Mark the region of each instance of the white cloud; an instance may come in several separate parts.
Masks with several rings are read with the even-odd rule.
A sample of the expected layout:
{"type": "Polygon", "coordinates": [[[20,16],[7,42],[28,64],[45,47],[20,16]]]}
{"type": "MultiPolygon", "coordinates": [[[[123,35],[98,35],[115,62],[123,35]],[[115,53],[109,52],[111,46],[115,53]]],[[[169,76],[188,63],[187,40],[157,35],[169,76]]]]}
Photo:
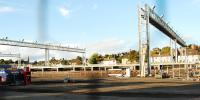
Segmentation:
{"type": "Polygon", "coordinates": [[[70,10],[64,7],[59,7],[58,9],[61,15],[65,17],[69,16],[70,12],[70,10]]]}
{"type": "MultiPolygon", "coordinates": [[[[34,60],[39,59],[43,56],[44,58],[44,51],[41,51],[41,49],[25,48],[24,47],[20,48],[22,47],[8,46],[4,45],[0,45],[0,52],[4,54],[20,54],[20,56],[21,58],[26,60],[28,56],[29,56],[31,60],[34,60]]],[[[17,59],[14,57],[10,58],[8,59],[17,59]]]]}
{"type": "Polygon", "coordinates": [[[96,52],[101,54],[114,53],[123,52],[128,50],[131,49],[131,44],[130,46],[131,42],[129,41],[127,41],[115,38],[110,38],[100,41],[97,42],[92,44],[89,44],[86,46],[87,50],[87,57],[91,55],[91,54],[96,52]]]}
{"type": "Polygon", "coordinates": [[[6,13],[15,12],[17,10],[15,8],[7,6],[3,6],[5,7],[0,7],[0,13],[6,13]]]}
{"type": "MultiPolygon", "coordinates": [[[[86,47],[86,57],[89,57],[91,54],[96,52],[102,54],[114,53],[123,52],[128,50],[131,49],[133,42],[127,41],[129,40],[125,40],[114,38],[108,38],[101,41],[99,41],[87,44],[86,47]]],[[[45,53],[43,49],[41,49],[18,47],[8,46],[0,45],[0,52],[8,54],[9,53],[13,54],[20,53],[21,57],[26,60],[27,60],[28,55],[31,61],[40,60],[44,60],[45,56],[45,53]]],[[[60,58],[70,59],[75,58],[77,56],[81,56],[83,55],[79,53],[75,53],[60,51],[50,50],[50,60],[52,56],[53,57],[56,57],[56,59],[62,59],[60,58]]],[[[67,43],[61,43],[62,46],[66,46],[75,47],[76,44],[79,48],[78,44],[67,43]]],[[[26,41],[30,41],[32,40],[28,40],[26,41]]],[[[54,44],[55,46],[55,43],[54,44]]]]}

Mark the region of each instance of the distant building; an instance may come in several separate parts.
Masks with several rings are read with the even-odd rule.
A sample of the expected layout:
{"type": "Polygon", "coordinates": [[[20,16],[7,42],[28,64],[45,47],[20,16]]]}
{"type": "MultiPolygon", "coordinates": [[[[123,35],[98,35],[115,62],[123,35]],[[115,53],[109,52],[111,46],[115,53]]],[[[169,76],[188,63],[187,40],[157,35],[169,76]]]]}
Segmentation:
{"type": "Polygon", "coordinates": [[[116,59],[108,59],[101,62],[103,65],[116,65],[117,63],[116,59]]]}
{"type": "Polygon", "coordinates": [[[192,63],[190,62],[196,63],[200,62],[200,55],[188,55],[186,56],[178,56],[178,62],[187,62],[192,63]]]}
{"type": "MultiPolygon", "coordinates": [[[[131,62],[126,58],[122,58],[122,62],[120,63],[125,64],[131,64],[131,62]]],[[[136,63],[136,62],[135,61],[135,63],[136,63]]]]}
{"type": "Polygon", "coordinates": [[[150,57],[152,58],[150,59],[152,63],[168,63],[172,61],[171,58],[172,60],[171,56],[152,56],[154,57],[150,57]]]}
{"type": "Polygon", "coordinates": [[[198,46],[193,44],[191,45],[191,49],[196,50],[198,49],[198,46]]]}
{"type": "MultiPolygon", "coordinates": [[[[200,55],[199,55],[197,50],[193,49],[186,49],[186,54],[183,48],[181,48],[180,50],[179,48],[180,55],[178,57],[177,61],[180,62],[187,62],[192,63],[190,62],[196,63],[200,62],[200,55]]],[[[174,60],[173,59],[170,55],[164,55],[166,56],[162,55],[157,55],[155,56],[151,56],[151,62],[154,63],[169,63],[174,60]]]]}
{"type": "Polygon", "coordinates": [[[180,54],[181,53],[179,57],[178,55],[178,62],[196,62],[194,63],[200,62],[200,56],[197,49],[197,46],[193,45],[191,47],[193,48],[189,49],[187,47],[186,52],[184,52],[184,48],[179,49],[180,52],[181,50],[180,54]],[[186,53],[186,57],[185,55],[186,53]]]}
{"type": "MultiPolygon", "coordinates": [[[[178,60],[176,61],[181,62],[187,62],[192,63],[190,62],[196,63],[200,62],[200,55],[188,55],[186,56],[178,56],[178,60]]],[[[151,57],[151,62],[154,63],[169,63],[174,60],[170,60],[172,59],[171,56],[163,56],[161,57],[151,57]]]]}

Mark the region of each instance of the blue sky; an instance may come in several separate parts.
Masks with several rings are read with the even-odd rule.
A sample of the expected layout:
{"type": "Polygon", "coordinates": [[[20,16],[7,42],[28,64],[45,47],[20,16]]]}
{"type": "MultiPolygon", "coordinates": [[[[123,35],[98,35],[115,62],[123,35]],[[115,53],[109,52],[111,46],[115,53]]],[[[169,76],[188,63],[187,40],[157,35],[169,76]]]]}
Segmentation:
{"type": "MultiPolygon", "coordinates": [[[[151,6],[156,5],[156,10],[160,16],[164,14],[164,19],[184,38],[187,43],[191,43],[200,44],[198,38],[200,35],[199,20],[200,16],[200,0],[122,0],[56,0],[48,0],[48,5],[46,19],[47,23],[47,34],[48,36],[45,40],[52,43],[60,43],[64,45],[72,44],[77,45],[80,47],[86,47],[88,56],[94,52],[103,53],[101,54],[110,53],[114,53],[118,52],[127,51],[130,49],[137,49],[138,44],[137,31],[137,4],[141,4],[147,3],[151,6]]],[[[20,40],[25,39],[25,41],[35,41],[39,39],[38,22],[38,0],[0,0],[0,38],[7,37],[13,40],[20,40]]],[[[169,45],[169,38],[168,38],[153,27],[151,27],[151,47],[161,47],[169,45]]],[[[13,47],[7,47],[3,46],[0,48],[3,48],[2,52],[6,51],[13,52],[30,51],[23,48],[18,48],[14,50],[10,50],[13,47]]],[[[62,56],[62,53],[57,53],[52,52],[52,56],[62,56]]],[[[23,55],[25,56],[29,55],[29,52],[23,55]]],[[[37,51],[31,50],[35,52],[37,51]]]]}

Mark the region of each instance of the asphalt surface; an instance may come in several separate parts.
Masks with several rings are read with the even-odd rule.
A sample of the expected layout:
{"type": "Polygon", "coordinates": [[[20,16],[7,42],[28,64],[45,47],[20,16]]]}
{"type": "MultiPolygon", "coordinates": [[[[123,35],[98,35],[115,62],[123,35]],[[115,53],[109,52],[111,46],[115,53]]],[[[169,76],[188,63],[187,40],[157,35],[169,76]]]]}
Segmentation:
{"type": "Polygon", "coordinates": [[[179,99],[184,100],[200,100],[200,84],[199,82],[187,81],[167,79],[159,80],[161,79],[147,78],[139,78],[121,79],[111,78],[108,78],[104,79],[74,79],[74,83],[63,83],[63,80],[39,80],[35,79],[31,85],[25,86],[0,86],[0,100],[161,100],[159,99],[166,100],[175,100],[179,99]]]}

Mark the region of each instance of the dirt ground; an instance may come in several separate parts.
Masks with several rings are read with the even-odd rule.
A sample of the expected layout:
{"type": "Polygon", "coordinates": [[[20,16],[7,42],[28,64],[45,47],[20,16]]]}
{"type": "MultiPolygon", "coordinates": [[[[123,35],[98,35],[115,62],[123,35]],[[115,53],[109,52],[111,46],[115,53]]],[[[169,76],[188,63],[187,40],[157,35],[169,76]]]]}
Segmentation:
{"type": "Polygon", "coordinates": [[[93,99],[100,100],[114,100],[112,99],[119,100],[144,100],[167,99],[165,100],[174,99],[174,100],[181,99],[185,100],[192,99],[196,100],[200,99],[200,82],[178,80],[178,79],[166,79],[144,78],[135,78],[137,77],[129,78],[116,78],[108,77],[104,78],[84,77],[85,78],[80,77],[70,78],[74,82],[68,83],[64,83],[63,80],[66,76],[58,76],[54,75],[54,78],[50,78],[46,76],[41,77],[37,77],[33,75],[32,81],[33,81],[31,85],[25,86],[0,86],[0,100],[12,100],[10,99],[19,100],[37,100],[35,99],[42,100],[95,100],[93,99]]]}

